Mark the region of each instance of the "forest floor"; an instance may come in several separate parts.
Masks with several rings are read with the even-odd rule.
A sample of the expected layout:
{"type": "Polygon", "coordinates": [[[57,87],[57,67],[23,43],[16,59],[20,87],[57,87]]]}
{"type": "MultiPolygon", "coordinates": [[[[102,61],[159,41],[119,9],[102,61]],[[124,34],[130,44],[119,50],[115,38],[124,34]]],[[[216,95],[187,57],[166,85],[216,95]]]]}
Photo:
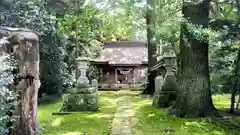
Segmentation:
{"type": "MultiPolygon", "coordinates": [[[[41,135],[83,135],[83,133],[88,133],[86,135],[124,135],[162,135],[166,134],[175,135],[240,135],[240,117],[227,115],[227,117],[219,119],[211,119],[207,118],[199,119],[194,119],[178,118],[167,115],[167,109],[160,109],[152,107],[152,99],[144,97],[139,95],[139,92],[134,91],[120,91],[118,92],[100,92],[100,105],[101,103],[100,111],[95,113],[80,113],[67,115],[57,116],[52,115],[52,112],[57,112],[61,108],[62,102],[61,100],[55,103],[43,104],[39,105],[38,118],[43,131],[41,135]]],[[[212,97],[215,107],[221,110],[225,110],[229,107],[230,95],[216,95],[212,97]]]]}

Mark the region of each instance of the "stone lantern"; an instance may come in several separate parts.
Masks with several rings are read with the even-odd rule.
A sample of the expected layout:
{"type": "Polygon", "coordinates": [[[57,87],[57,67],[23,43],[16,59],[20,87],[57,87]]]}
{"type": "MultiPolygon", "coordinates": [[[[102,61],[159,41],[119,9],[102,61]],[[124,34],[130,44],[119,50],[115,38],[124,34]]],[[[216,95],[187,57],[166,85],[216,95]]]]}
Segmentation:
{"type": "Polygon", "coordinates": [[[79,73],[77,76],[77,83],[76,88],[70,89],[65,92],[67,93],[63,95],[63,99],[64,101],[63,105],[61,109],[61,112],[72,112],[91,111],[97,111],[99,107],[99,100],[97,83],[97,80],[93,80],[92,82],[93,86],[92,87],[89,83],[89,81],[86,75],[86,72],[88,68],[88,59],[84,57],[80,57],[76,59],[77,63],[77,73],[79,73]]]}
{"type": "Polygon", "coordinates": [[[78,74],[77,79],[77,86],[84,85],[88,85],[89,83],[89,81],[86,75],[86,74],[88,67],[88,58],[84,57],[80,57],[76,59],[77,63],[77,70],[78,74]]]}
{"type": "Polygon", "coordinates": [[[164,59],[165,67],[167,71],[166,75],[174,75],[173,70],[173,66],[177,65],[176,64],[176,56],[172,54],[167,54],[169,55],[165,55],[163,59],[164,59]]]}
{"type": "Polygon", "coordinates": [[[164,61],[164,65],[167,71],[166,75],[165,75],[164,79],[159,78],[161,77],[156,77],[155,82],[156,91],[155,91],[152,105],[156,107],[169,107],[171,104],[176,98],[176,92],[178,88],[178,84],[176,80],[176,78],[173,71],[173,67],[176,66],[176,58],[174,54],[168,53],[163,56],[164,61]],[[159,83],[162,82],[164,83],[159,83]]]}

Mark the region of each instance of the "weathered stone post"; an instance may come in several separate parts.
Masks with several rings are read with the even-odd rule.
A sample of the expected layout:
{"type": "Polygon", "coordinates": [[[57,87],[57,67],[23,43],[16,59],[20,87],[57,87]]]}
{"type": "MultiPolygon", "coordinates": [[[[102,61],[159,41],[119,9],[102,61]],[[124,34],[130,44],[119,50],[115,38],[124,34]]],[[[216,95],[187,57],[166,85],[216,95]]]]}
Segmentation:
{"type": "Polygon", "coordinates": [[[162,90],[163,76],[158,75],[155,79],[155,91],[152,105],[158,107],[159,105],[160,100],[159,102],[160,99],[161,101],[160,96],[161,90],[162,90]]]}
{"type": "Polygon", "coordinates": [[[97,79],[93,79],[91,82],[91,86],[96,88],[97,90],[98,88],[98,83],[97,79]]]}
{"type": "Polygon", "coordinates": [[[89,81],[86,75],[86,72],[88,68],[88,59],[84,57],[81,57],[77,58],[77,72],[80,73],[79,78],[78,76],[76,88],[68,90],[67,91],[67,95],[66,93],[63,97],[64,101],[63,107],[61,109],[62,112],[71,112],[90,111],[97,111],[99,107],[99,100],[97,87],[89,84],[89,81]]]}
{"type": "MultiPolygon", "coordinates": [[[[160,107],[169,107],[172,101],[175,100],[176,96],[176,91],[178,87],[178,86],[175,75],[173,71],[173,67],[175,66],[176,57],[172,55],[167,55],[169,56],[164,56],[164,65],[167,71],[167,72],[163,80],[163,84],[161,86],[157,86],[157,87],[161,87],[160,89],[156,89],[156,92],[154,94],[153,106],[160,107]]],[[[159,82],[159,80],[160,79],[156,78],[155,81],[159,82]]]]}

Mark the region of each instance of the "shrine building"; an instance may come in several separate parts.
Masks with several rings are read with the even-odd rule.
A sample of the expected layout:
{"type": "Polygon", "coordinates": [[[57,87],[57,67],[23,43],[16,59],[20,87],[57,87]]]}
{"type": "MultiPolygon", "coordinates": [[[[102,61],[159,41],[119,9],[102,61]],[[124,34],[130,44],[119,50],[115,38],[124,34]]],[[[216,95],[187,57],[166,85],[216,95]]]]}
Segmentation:
{"type": "Polygon", "coordinates": [[[101,75],[99,80],[100,88],[123,88],[136,87],[147,81],[147,76],[148,54],[147,45],[145,42],[137,41],[116,41],[112,42],[106,43],[105,42],[103,50],[100,52],[100,56],[96,59],[91,62],[100,70],[101,75]]]}

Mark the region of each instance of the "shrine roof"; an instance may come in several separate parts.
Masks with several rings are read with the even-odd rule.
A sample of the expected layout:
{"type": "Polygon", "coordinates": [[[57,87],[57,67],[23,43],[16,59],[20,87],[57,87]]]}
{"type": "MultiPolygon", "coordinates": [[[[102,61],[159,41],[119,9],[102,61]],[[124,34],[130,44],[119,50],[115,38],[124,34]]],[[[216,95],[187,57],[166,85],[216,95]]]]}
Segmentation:
{"type": "Polygon", "coordinates": [[[112,42],[106,43],[104,44],[104,48],[101,52],[99,57],[95,60],[93,61],[97,62],[101,62],[100,61],[104,62],[108,62],[108,64],[113,65],[119,65],[124,64],[131,65],[146,64],[146,63],[148,60],[147,45],[145,42],[137,41],[114,41],[116,42],[112,42]]]}

